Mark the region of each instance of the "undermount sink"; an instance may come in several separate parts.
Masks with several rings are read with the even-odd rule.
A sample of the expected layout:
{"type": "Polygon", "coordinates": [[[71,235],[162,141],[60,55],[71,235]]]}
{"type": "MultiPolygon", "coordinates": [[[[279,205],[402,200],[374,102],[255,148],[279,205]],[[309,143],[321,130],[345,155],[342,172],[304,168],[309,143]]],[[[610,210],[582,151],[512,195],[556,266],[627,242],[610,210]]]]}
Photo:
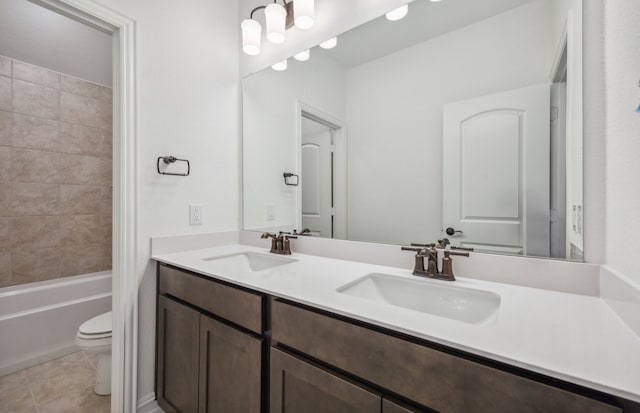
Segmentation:
{"type": "Polygon", "coordinates": [[[254,252],[242,252],[227,255],[205,258],[202,260],[211,262],[232,270],[241,270],[253,272],[269,269],[298,261],[296,259],[254,252]]]}
{"type": "Polygon", "coordinates": [[[477,324],[481,323],[496,315],[500,305],[500,296],[496,293],[457,286],[422,279],[409,279],[383,274],[369,274],[364,277],[338,288],[337,292],[400,307],[468,323],[477,324]]]}

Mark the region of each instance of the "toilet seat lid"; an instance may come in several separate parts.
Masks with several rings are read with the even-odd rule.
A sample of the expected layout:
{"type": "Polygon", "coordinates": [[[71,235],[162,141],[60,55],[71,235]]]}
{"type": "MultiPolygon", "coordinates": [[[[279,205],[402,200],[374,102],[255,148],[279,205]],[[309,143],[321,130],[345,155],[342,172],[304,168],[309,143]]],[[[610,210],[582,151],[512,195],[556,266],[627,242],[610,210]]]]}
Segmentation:
{"type": "Polygon", "coordinates": [[[79,329],[79,333],[83,335],[102,335],[112,332],[112,311],[102,314],[88,320],[81,325],[79,329]]]}

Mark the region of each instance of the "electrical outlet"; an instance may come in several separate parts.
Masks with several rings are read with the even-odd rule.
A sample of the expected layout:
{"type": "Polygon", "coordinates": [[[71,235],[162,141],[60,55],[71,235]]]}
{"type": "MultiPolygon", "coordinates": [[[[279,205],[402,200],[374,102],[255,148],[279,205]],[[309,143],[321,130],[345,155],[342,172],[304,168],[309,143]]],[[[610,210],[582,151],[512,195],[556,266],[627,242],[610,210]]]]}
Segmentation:
{"type": "Polygon", "coordinates": [[[190,219],[190,225],[202,225],[203,219],[203,205],[201,204],[191,204],[189,205],[190,219]]]}
{"type": "Polygon", "coordinates": [[[267,221],[274,221],[276,218],[276,210],[275,205],[271,204],[267,205],[267,221]]]}

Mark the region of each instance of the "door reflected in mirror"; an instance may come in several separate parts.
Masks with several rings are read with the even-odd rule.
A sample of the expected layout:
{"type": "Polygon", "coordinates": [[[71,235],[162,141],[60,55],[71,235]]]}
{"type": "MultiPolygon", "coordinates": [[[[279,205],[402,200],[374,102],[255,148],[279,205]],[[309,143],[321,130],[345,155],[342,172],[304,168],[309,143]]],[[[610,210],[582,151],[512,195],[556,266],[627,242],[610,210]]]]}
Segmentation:
{"type": "Polygon", "coordinates": [[[582,100],[582,0],[449,0],[441,2],[414,0],[406,17],[394,22],[382,16],[339,36],[335,49],[314,47],[307,62],[290,59],[286,72],[266,69],[243,79],[243,161],[244,229],[260,231],[289,231],[307,229],[310,236],[396,244],[429,243],[446,236],[452,244],[482,252],[583,260],[582,100]],[[300,175],[299,185],[286,185],[281,177],[287,172],[300,175]]]}

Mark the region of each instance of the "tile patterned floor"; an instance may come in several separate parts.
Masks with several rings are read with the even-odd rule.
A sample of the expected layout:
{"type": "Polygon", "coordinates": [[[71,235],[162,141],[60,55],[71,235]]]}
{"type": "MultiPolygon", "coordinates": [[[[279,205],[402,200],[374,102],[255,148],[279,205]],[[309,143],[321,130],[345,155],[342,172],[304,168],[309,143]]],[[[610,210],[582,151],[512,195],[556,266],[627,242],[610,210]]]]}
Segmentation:
{"type": "Polygon", "coordinates": [[[44,363],[0,378],[0,413],[110,413],[110,396],[97,396],[93,390],[95,374],[95,366],[96,358],[94,354],[80,351],[61,358],[44,363]]]}

